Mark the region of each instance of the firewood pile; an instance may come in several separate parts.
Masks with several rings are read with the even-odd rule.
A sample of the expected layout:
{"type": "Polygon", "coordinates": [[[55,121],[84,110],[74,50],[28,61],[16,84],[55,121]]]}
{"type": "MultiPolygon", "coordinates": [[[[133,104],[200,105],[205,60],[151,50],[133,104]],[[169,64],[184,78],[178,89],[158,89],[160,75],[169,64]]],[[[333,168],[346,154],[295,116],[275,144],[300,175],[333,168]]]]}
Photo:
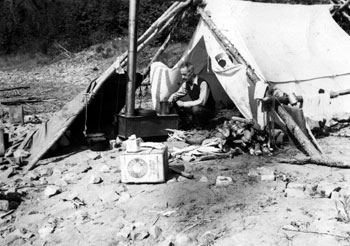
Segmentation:
{"type": "Polygon", "coordinates": [[[172,152],[172,156],[181,156],[182,159],[189,161],[196,159],[196,158],[201,161],[205,160],[226,158],[245,153],[260,156],[260,155],[271,156],[273,150],[270,146],[269,141],[269,136],[266,131],[261,129],[260,125],[253,120],[249,120],[237,117],[232,117],[229,121],[228,119],[211,131],[201,130],[186,131],[167,129],[171,132],[169,135],[168,141],[182,141],[191,144],[187,147],[182,149],[175,148],[172,152]]]}

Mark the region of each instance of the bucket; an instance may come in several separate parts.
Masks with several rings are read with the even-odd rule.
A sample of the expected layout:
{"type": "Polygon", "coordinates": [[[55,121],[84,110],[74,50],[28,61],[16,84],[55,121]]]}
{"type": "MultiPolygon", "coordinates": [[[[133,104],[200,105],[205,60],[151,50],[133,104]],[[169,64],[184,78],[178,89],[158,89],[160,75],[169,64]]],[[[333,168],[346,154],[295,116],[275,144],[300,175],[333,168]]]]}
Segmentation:
{"type": "Polygon", "coordinates": [[[109,143],[104,133],[89,133],[91,134],[87,134],[86,139],[89,146],[92,151],[103,151],[108,149],[109,145],[109,143]]]}
{"type": "Polygon", "coordinates": [[[169,102],[167,101],[163,101],[161,102],[160,103],[160,115],[168,115],[169,113],[169,102]]]}

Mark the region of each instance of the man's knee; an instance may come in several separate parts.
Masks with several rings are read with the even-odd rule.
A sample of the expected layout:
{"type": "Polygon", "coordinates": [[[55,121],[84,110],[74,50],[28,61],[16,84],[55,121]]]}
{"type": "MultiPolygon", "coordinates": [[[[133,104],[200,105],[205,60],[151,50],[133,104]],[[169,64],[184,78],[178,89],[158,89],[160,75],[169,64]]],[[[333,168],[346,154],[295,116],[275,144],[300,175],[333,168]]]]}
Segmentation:
{"type": "Polygon", "coordinates": [[[203,111],[203,107],[201,106],[193,106],[192,108],[192,112],[194,115],[198,115],[202,113],[203,111]]]}

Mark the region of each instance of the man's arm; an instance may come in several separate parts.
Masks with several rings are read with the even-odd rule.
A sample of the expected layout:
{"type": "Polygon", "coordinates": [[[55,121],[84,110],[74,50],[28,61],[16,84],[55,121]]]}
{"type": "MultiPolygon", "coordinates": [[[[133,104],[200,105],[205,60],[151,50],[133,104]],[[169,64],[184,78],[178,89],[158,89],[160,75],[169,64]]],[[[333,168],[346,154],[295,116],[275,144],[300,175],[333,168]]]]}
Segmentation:
{"type": "Polygon", "coordinates": [[[200,92],[199,97],[198,99],[193,101],[189,101],[183,102],[183,107],[191,107],[199,105],[204,106],[206,103],[210,93],[210,89],[207,82],[205,81],[203,81],[200,86],[200,92]]]}
{"type": "Polygon", "coordinates": [[[180,87],[177,92],[173,93],[169,98],[168,101],[171,103],[175,102],[180,98],[186,95],[187,93],[186,87],[185,84],[187,83],[183,83],[180,87]]]}

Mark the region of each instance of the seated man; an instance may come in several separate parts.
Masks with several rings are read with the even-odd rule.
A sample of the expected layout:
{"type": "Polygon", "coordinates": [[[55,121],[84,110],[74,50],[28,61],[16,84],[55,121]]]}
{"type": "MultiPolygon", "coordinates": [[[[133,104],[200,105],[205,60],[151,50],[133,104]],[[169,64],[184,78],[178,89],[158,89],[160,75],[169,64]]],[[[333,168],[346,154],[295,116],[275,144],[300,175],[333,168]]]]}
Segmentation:
{"type": "Polygon", "coordinates": [[[168,100],[175,110],[179,116],[180,120],[180,128],[187,129],[194,127],[200,127],[204,126],[207,122],[207,120],[214,118],[216,114],[215,102],[212,95],[209,85],[206,81],[194,74],[194,67],[191,63],[187,62],[182,65],[180,70],[183,83],[177,92],[171,95],[168,100]],[[186,95],[190,96],[191,101],[184,101],[178,100],[185,96],[186,95]]]}

